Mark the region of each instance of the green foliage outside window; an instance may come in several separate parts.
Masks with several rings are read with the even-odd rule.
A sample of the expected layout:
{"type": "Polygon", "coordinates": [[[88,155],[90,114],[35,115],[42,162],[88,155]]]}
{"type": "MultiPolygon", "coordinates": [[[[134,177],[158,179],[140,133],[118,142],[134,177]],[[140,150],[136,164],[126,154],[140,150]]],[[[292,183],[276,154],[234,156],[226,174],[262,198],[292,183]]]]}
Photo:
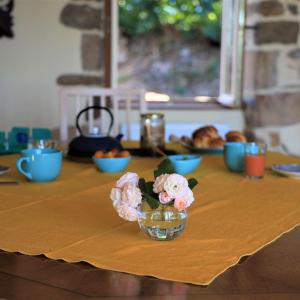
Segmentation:
{"type": "Polygon", "coordinates": [[[142,34],[146,34],[152,32],[160,32],[165,26],[169,26],[173,27],[187,37],[191,36],[195,33],[200,32],[209,39],[215,42],[219,42],[221,34],[220,28],[221,12],[221,0],[119,0],[120,13],[120,26],[123,32],[129,36],[134,37],[142,34]]]}

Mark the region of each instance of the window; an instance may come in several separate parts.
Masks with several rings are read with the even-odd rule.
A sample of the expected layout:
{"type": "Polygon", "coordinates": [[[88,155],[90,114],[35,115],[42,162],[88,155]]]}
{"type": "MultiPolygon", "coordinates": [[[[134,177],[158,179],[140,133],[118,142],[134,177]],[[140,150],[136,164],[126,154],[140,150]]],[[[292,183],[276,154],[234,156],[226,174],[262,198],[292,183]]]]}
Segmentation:
{"type": "MultiPolygon", "coordinates": [[[[174,1],[122,0],[112,0],[112,60],[111,81],[113,86],[118,86],[120,81],[122,87],[131,87],[130,84],[135,84],[135,88],[145,88],[148,92],[145,97],[155,106],[182,108],[197,107],[199,103],[218,102],[224,105],[233,106],[240,105],[241,93],[244,11],[244,0],[227,0],[222,2],[222,13],[218,6],[222,1],[214,0],[174,1]],[[128,39],[119,39],[119,5],[126,5],[130,12],[134,7],[127,4],[135,3],[141,11],[137,17],[141,18],[139,25],[144,23],[144,28],[140,26],[132,27],[132,22],[136,21],[132,16],[130,24],[132,29],[146,30],[151,24],[151,16],[147,15],[147,8],[143,12],[142,8],[151,5],[151,9],[158,10],[163,8],[153,5],[160,2],[165,3],[160,17],[164,23],[174,23],[174,27],[166,25],[164,29],[167,33],[164,38],[160,38],[161,47],[155,47],[157,32],[152,36],[152,40],[146,40],[144,36],[134,45],[126,49],[132,50],[137,45],[145,55],[138,57],[137,53],[130,53],[131,58],[135,57],[129,64],[125,64],[125,72],[119,74],[118,61],[125,61],[128,55],[120,43],[128,43],[128,39]],[[205,42],[206,48],[209,42],[211,47],[204,57],[199,50],[200,40],[193,44],[187,39],[184,45],[180,45],[175,38],[180,30],[176,30],[176,24],[187,35],[197,32],[192,25],[183,23],[185,19],[193,20],[197,15],[197,10],[202,17],[216,19],[222,14],[221,46],[219,51],[218,44],[218,37],[213,30],[206,29],[208,38],[205,42]],[[201,7],[207,9],[206,15],[200,12],[201,7]],[[158,58],[157,62],[153,61],[155,54],[158,58]],[[151,64],[147,63],[147,59],[151,60],[151,64]],[[204,66],[201,68],[201,61],[204,66]],[[156,77],[155,73],[160,73],[156,77]]],[[[192,40],[196,38],[192,36],[192,40]]]]}

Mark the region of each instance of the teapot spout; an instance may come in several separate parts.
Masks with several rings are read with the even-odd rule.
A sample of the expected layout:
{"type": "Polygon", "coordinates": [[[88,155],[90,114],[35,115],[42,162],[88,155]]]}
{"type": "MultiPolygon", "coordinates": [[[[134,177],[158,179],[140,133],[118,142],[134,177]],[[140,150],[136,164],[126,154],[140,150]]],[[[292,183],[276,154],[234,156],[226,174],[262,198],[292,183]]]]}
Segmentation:
{"type": "Polygon", "coordinates": [[[119,134],[115,137],[116,139],[117,140],[120,142],[124,135],[123,134],[119,134]]]}

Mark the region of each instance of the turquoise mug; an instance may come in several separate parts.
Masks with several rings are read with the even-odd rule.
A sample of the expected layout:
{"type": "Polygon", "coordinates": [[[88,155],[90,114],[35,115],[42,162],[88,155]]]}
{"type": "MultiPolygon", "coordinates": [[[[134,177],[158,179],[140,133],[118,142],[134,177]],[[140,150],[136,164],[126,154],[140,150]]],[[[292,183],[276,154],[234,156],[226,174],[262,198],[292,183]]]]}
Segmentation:
{"type": "Polygon", "coordinates": [[[245,143],[243,142],[226,142],[224,146],[224,160],[225,164],[230,171],[235,172],[243,172],[245,168],[245,162],[244,164],[245,154],[245,143]]]}
{"type": "Polygon", "coordinates": [[[28,149],[22,151],[22,157],[17,160],[16,165],[19,172],[24,175],[30,180],[36,182],[47,182],[52,181],[59,176],[61,170],[62,162],[62,154],[59,150],[53,149],[43,148],[45,149],[28,149]]]}

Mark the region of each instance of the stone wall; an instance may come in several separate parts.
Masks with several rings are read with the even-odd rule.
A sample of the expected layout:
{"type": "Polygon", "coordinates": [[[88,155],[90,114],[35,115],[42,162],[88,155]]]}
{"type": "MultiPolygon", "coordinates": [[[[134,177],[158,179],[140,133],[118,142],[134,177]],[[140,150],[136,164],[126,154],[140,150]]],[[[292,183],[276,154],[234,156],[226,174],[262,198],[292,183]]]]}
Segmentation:
{"type": "Polygon", "coordinates": [[[244,80],[245,117],[248,130],[254,132],[258,138],[263,139],[275,148],[284,142],[284,130],[299,123],[300,130],[300,0],[247,0],[247,13],[245,35],[244,80]]]}
{"type": "MultiPolygon", "coordinates": [[[[247,13],[245,33],[244,78],[244,108],[246,129],[275,148],[284,143],[290,148],[292,132],[300,132],[300,0],[247,0],[247,13]]],[[[62,74],[56,79],[59,85],[101,85],[103,76],[103,41],[104,31],[103,26],[104,0],[69,0],[63,9],[60,16],[60,22],[72,30],[79,30],[81,34],[81,61],[82,71],[78,73],[68,73],[62,74]]],[[[293,147],[300,153],[300,142],[293,147]]]]}
{"type": "Polygon", "coordinates": [[[102,83],[103,75],[103,59],[104,41],[103,43],[104,33],[103,23],[104,15],[104,0],[70,0],[63,9],[60,16],[60,22],[72,30],[77,30],[81,31],[81,60],[82,72],[79,74],[69,74],[71,73],[61,74],[57,79],[57,83],[61,85],[99,85],[102,83]]]}

